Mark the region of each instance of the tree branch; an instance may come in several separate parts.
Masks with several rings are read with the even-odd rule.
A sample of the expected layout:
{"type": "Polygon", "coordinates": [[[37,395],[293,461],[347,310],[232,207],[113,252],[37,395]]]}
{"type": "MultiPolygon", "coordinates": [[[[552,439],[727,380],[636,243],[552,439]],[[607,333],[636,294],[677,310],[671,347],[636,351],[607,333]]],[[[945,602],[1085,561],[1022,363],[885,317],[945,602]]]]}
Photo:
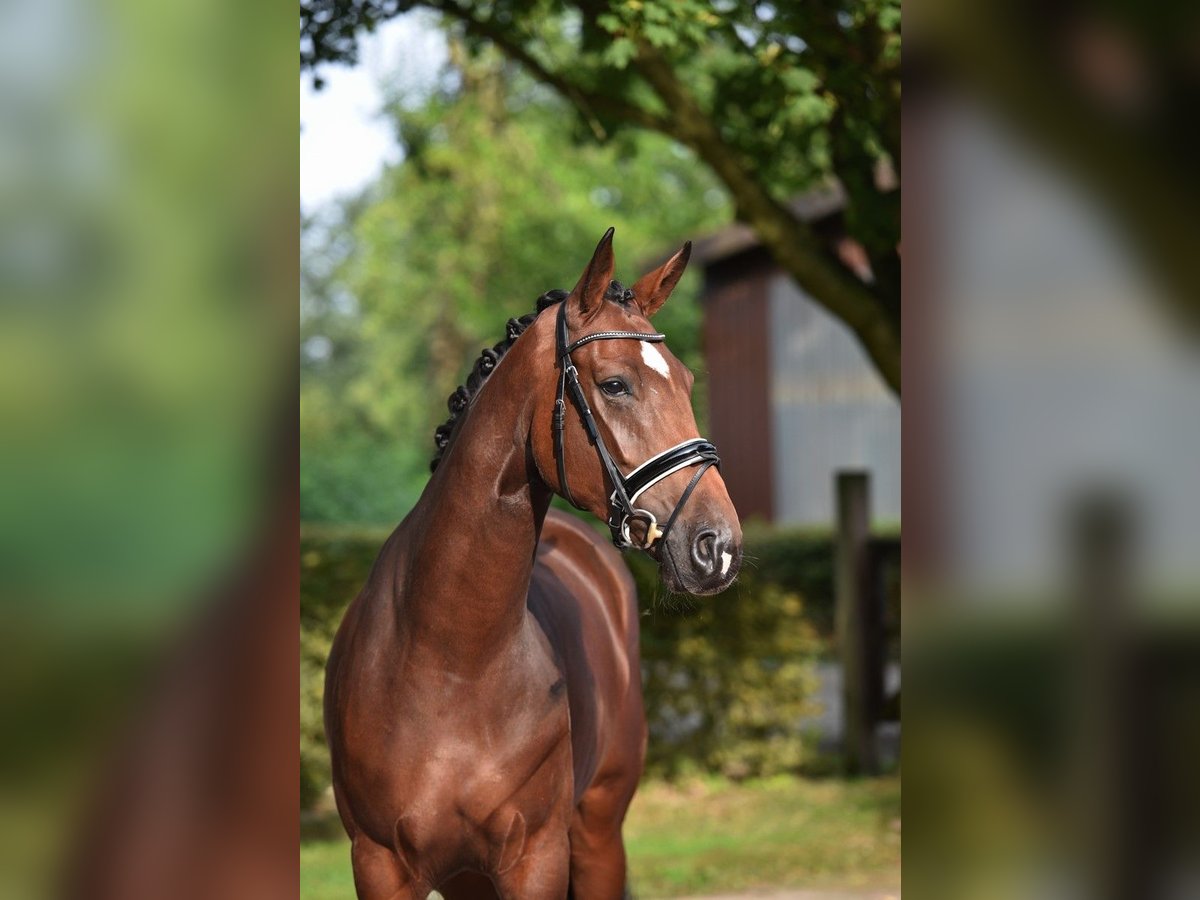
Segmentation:
{"type": "Polygon", "coordinates": [[[608,136],[594,114],[599,113],[651,130],[667,134],[670,121],[640,106],[614,97],[588,90],[548,68],[509,34],[489,21],[476,18],[470,8],[465,8],[450,0],[434,0],[428,5],[461,23],[468,32],[488,40],[496,46],[507,56],[520,64],[537,80],[551,87],[584,114],[599,139],[608,136]]]}
{"type": "Polygon", "coordinates": [[[753,227],[774,258],[816,302],[846,323],[854,331],[886,382],[899,396],[901,388],[901,341],[897,325],[887,311],[885,302],[831,257],[808,227],[769,194],[764,186],[748,171],[736,151],[725,142],[710,117],[678,79],[674,70],[649,44],[641,42],[634,62],[639,72],[659,95],[672,115],[668,133],[694,149],[724,183],[736,202],[740,218],[753,227]]]}

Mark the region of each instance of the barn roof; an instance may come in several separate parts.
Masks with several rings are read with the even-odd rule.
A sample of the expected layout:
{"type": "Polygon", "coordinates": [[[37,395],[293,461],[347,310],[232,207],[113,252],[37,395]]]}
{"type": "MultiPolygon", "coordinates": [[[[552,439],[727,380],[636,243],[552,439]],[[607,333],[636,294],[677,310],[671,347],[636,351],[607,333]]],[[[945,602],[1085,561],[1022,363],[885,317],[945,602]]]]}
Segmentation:
{"type": "MultiPolygon", "coordinates": [[[[752,227],[739,222],[735,222],[706,237],[697,241],[693,249],[693,260],[706,266],[760,245],[760,241],[752,227]]],[[[787,205],[803,222],[815,222],[826,218],[840,211],[845,204],[845,195],[840,183],[832,182],[793,198],[787,205]]]]}

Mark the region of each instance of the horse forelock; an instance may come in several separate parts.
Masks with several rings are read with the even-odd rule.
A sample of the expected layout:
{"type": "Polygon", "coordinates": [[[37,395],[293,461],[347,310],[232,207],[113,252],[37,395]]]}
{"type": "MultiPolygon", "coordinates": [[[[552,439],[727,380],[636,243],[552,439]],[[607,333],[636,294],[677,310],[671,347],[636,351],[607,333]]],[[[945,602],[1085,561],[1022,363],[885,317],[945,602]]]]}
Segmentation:
{"type": "Polygon", "coordinates": [[[628,307],[634,298],[633,291],[627,288],[619,281],[613,280],[605,291],[604,299],[612,301],[624,307],[628,307]]]}

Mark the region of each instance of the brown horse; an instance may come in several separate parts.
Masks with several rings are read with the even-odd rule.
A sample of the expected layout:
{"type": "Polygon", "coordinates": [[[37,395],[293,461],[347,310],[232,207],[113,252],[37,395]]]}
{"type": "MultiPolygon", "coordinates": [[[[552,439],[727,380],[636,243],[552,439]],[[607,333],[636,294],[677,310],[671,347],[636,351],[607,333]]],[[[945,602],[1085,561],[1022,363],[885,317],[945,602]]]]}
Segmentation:
{"type": "Polygon", "coordinates": [[[690,403],[692,376],[647,326],[683,274],[690,244],[627,291],[614,281],[610,228],[573,291],[546,294],[537,315],[510,322],[509,341],[484,354],[470,383],[451,398],[452,423],[438,431],[439,461],[419,502],[386,542],[363,590],[347,611],[328,661],[324,713],[338,809],[350,837],[356,890],[364,898],[424,898],[435,888],[448,897],[605,900],[622,897],[627,879],[621,826],[642,770],[646,736],[640,681],[637,608],[633,582],[618,553],[581,522],[548,509],[554,492],[609,523],[616,545],[641,547],[657,559],[667,587],[699,594],[715,593],[732,583],[741,561],[741,531],[710,444],[698,438],[690,403]]]}

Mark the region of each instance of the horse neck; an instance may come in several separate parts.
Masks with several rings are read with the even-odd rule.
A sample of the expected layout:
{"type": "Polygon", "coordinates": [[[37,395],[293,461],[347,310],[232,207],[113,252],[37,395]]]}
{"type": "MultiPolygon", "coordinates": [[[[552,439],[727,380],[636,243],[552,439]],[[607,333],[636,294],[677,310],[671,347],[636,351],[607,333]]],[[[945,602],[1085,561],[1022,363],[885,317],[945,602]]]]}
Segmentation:
{"type": "Polygon", "coordinates": [[[411,641],[435,652],[448,665],[481,665],[514,638],[521,628],[538,539],[551,497],[532,464],[528,450],[536,390],[553,391],[553,349],[544,352],[545,377],[540,377],[537,339],[523,346],[518,342],[485,383],[414,511],[414,525],[404,574],[401,619],[411,641]]]}

